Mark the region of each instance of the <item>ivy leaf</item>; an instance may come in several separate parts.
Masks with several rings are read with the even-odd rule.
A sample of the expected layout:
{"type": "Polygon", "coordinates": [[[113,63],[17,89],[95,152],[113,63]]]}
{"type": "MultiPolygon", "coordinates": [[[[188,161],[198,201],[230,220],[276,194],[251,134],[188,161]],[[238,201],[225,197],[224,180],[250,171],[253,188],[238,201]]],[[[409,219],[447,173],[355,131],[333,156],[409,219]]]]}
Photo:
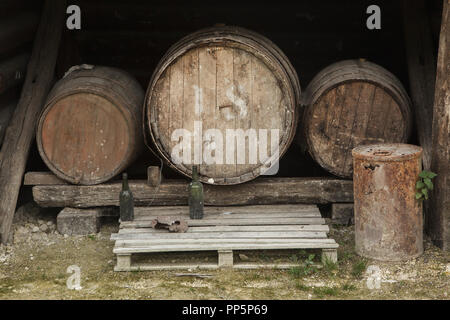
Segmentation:
{"type": "Polygon", "coordinates": [[[416,189],[423,189],[425,187],[425,183],[419,180],[420,181],[417,181],[416,185],[416,189]]]}
{"type": "Polygon", "coordinates": [[[429,190],[433,190],[434,188],[434,186],[430,178],[425,178],[423,182],[424,182],[424,186],[425,184],[426,186],[429,190]]]}
{"type": "Polygon", "coordinates": [[[422,171],[419,175],[419,177],[424,179],[427,178],[428,178],[428,172],[426,171],[422,171]]]}
{"type": "Polygon", "coordinates": [[[432,179],[436,177],[437,175],[438,174],[428,171],[422,171],[419,175],[420,177],[424,179],[427,178],[432,179]]]}
{"type": "Polygon", "coordinates": [[[416,200],[420,200],[423,196],[423,194],[418,192],[415,194],[415,196],[416,200]]]}
{"type": "Polygon", "coordinates": [[[422,191],[423,195],[424,195],[426,200],[428,200],[428,190],[425,188],[423,188],[422,191]]]}
{"type": "Polygon", "coordinates": [[[431,179],[435,178],[437,175],[436,173],[432,172],[427,172],[428,177],[427,175],[427,177],[431,179]]]}

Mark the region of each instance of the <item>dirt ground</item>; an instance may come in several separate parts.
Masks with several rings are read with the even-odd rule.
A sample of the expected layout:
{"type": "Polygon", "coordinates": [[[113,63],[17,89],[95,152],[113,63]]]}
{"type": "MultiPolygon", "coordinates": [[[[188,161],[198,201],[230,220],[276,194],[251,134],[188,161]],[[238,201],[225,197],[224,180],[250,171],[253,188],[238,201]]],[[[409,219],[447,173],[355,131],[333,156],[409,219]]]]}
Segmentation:
{"type": "MultiPolygon", "coordinates": [[[[0,299],[274,299],[449,299],[450,257],[426,240],[424,256],[402,263],[384,263],[363,259],[354,253],[353,228],[333,226],[330,235],[340,244],[338,264],[318,265],[320,255],[309,252],[264,252],[240,254],[240,260],[296,261],[300,266],[287,270],[268,270],[238,271],[234,270],[210,271],[189,270],[193,273],[209,274],[210,278],[176,277],[180,271],[118,273],[113,271],[115,258],[112,252],[113,242],[109,240],[111,233],[118,230],[118,222],[105,223],[99,234],[87,236],[62,236],[55,231],[55,213],[44,211],[32,204],[28,204],[18,209],[14,226],[14,240],[12,246],[0,246],[0,299]],[[66,283],[71,274],[67,273],[67,268],[73,264],[81,268],[81,290],[68,290],[66,283]],[[365,271],[376,266],[380,269],[380,288],[376,289],[365,271]]],[[[174,262],[190,257],[166,256],[161,257],[174,262]]],[[[211,259],[207,256],[201,259],[211,259]]]]}

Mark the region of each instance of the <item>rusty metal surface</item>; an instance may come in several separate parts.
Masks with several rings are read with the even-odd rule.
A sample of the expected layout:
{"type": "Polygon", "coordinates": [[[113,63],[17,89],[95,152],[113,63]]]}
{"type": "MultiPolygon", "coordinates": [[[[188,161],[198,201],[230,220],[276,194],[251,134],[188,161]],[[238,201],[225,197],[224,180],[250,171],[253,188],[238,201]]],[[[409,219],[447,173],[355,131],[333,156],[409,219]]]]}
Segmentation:
{"type": "Polygon", "coordinates": [[[355,234],[356,252],[365,257],[386,261],[399,261],[417,257],[423,253],[423,224],[422,203],[415,199],[415,186],[422,168],[422,148],[416,146],[401,144],[381,144],[360,147],[353,149],[354,169],[355,226],[355,234]]]}

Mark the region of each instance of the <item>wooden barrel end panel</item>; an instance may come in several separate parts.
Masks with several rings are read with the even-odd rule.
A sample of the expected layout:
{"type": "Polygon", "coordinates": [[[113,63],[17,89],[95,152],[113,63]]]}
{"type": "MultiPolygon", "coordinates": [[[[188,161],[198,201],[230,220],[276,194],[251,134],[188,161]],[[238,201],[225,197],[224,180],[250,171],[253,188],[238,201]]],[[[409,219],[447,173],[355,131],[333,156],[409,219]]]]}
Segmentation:
{"type": "Polygon", "coordinates": [[[338,176],[352,178],[353,169],[351,151],[355,146],[377,143],[398,143],[407,141],[409,134],[411,123],[410,103],[402,87],[398,87],[398,83],[381,74],[374,76],[359,69],[351,70],[353,75],[347,70],[348,74],[344,75],[329,68],[330,77],[322,77],[321,81],[314,80],[307,89],[308,101],[303,119],[304,132],[303,136],[310,154],[324,169],[338,176]],[[359,76],[362,72],[364,77],[359,76]],[[359,73],[358,77],[353,76],[359,73]]]}
{"type": "MultiPolygon", "coordinates": [[[[54,88],[40,117],[37,130],[37,140],[38,148],[42,158],[49,168],[59,177],[73,184],[92,185],[108,181],[126,168],[137,156],[142,148],[142,133],[138,115],[140,107],[136,105],[129,105],[129,101],[143,99],[142,88],[139,99],[139,88],[137,93],[132,99],[122,98],[121,89],[109,82],[109,86],[100,86],[90,74],[89,79],[94,79],[91,83],[86,84],[86,79],[82,79],[83,86],[76,81],[87,75],[82,72],[71,79],[63,79],[54,88]]],[[[125,77],[123,81],[128,82],[125,77]]]]}
{"type": "Polygon", "coordinates": [[[180,45],[178,50],[172,49],[172,54],[166,56],[167,61],[161,62],[150,84],[146,100],[147,116],[150,135],[158,151],[170,166],[186,176],[190,176],[190,163],[200,164],[200,179],[205,183],[226,185],[243,183],[259,176],[264,168],[262,164],[278,151],[280,157],[291,143],[295,131],[297,119],[296,107],[298,100],[296,93],[300,89],[295,87],[287,73],[270,54],[269,50],[258,50],[244,43],[227,39],[219,41],[216,36],[213,41],[206,37],[196,41],[186,43],[189,49],[180,45]],[[177,161],[173,157],[173,152],[178,150],[183,139],[178,135],[184,131],[190,134],[188,158],[177,161]],[[267,143],[260,144],[268,150],[257,150],[258,159],[250,159],[251,149],[257,145],[253,141],[261,142],[262,134],[267,138],[267,143]],[[235,145],[235,150],[226,153],[231,144],[235,145]],[[238,134],[238,138],[232,135],[228,136],[229,130],[238,134]],[[244,144],[245,152],[236,151],[244,144]],[[277,144],[270,144],[278,136],[277,144]],[[200,144],[195,141],[200,136],[200,144]]]}

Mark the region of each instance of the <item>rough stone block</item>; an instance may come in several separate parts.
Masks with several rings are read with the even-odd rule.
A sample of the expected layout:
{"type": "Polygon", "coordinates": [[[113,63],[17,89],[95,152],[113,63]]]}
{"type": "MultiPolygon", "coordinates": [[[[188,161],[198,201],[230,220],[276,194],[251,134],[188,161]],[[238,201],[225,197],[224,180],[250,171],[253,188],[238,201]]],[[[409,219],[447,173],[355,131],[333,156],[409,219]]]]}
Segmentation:
{"type": "Polygon", "coordinates": [[[58,214],[57,219],[57,228],[58,232],[62,234],[73,235],[87,235],[91,234],[98,233],[100,228],[100,219],[102,215],[102,208],[89,209],[85,209],[65,208],[58,214]]]}
{"type": "Polygon", "coordinates": [[[349,225],[354,223],[354,207],[353,203],[335,203],[333,204],[332,205],[332,210],[331,214],[332,222],[335,224],[345,225],[349,225]]]}

